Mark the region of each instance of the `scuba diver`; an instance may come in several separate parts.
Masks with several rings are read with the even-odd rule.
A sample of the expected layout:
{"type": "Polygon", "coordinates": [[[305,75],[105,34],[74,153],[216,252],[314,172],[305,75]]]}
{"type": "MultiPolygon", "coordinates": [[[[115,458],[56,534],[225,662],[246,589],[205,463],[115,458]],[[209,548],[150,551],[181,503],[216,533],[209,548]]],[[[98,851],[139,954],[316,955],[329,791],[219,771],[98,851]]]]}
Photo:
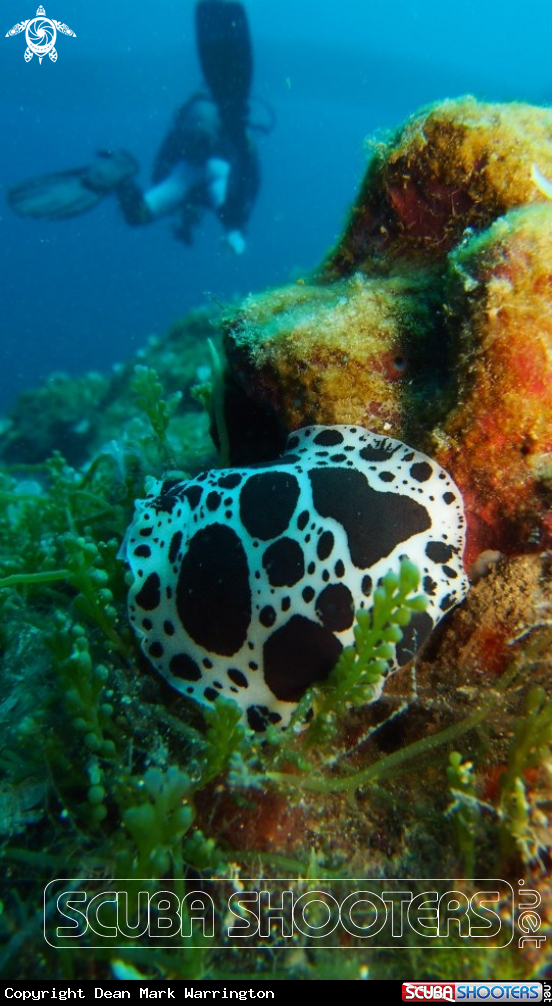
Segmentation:
{"type": "Polygon", "coordinates": [[[269,131],[266,127],[249,123],[249,98],[253,69],[253,57],[246,12],[238,0],[199,0],[195,12],[197,49],[208,92],[195,93],[177,110],[172,127],[165,138],[154,162],[151,187],[143,192],[135,180],[140,165],[127,151],[99,151],[98,160],[89,166],[38,177],[12,187],[6,194],[11,207],[20,214],[50,220],[67,218],[89,210],[110,192],[116,195],[125,221],[132,226],[145,225],[167,214],[178,214],[174,235],[188,245],[192,244],[194,230],[208,209],[217,216],[223,227],[227,246],[238,255],[246,249],[244,231],[256,199],[260,182],[259,160],[252,136],[253,129],[269,131]]]}

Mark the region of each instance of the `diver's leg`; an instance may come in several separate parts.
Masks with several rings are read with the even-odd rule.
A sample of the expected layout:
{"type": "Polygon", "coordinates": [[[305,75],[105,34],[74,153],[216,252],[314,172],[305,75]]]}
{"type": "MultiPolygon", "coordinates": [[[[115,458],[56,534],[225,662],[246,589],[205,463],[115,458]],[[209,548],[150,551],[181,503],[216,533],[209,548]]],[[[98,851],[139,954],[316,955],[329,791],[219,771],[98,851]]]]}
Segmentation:
{"type": "Polygon", "coordinates": [[[177,210],[183,203],[189,191],[201,178],[201,170],[186,162],[180,162],[168,176],[160,183],[147,191],[144,196],[144,201],[152,217],[157,218],[177,210]]]}
{"type": "Polygon", "coordinates": [[[243,123],[247,114],[247,105],[253,73],[253,55],[247,16],[243,4],[235,0],[198,0],[195,13],[197,49],[202,69],[211,93],[228,128],[243,123]]]}

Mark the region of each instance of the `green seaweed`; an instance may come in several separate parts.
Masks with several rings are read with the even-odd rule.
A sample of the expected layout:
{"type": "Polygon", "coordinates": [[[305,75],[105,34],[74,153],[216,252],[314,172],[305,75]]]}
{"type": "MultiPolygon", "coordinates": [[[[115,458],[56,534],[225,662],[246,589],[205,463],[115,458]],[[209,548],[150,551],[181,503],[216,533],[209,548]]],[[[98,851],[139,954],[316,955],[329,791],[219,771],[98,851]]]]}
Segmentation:
{"type": "Polygon", "coordinates": [[[475,875],[476,852],[476,828],[479,818],[480,808],[476,796],[475,775],[473,763],[462,759],[462,755],[454,750],[449,756],[449,764],[446,771],[453,801],[447,809],[447,815],[453,819],[455,827],[458,850],[462,859],[465,876],[470,877],[475,875]]]}
{"type": "Polygon", "coordinates": [[[511,852],[512,842],[524,862],[531,862],[547,851],[546,825],[542,819],[537,823],[540,812],[538,803],[528,798],[528,777],[532,771],[552,768],[552,701],[541,687],[533,687],[527,695],[525,715],[517,719],[514,725],[513,736],[508,753],[507,766],[500,780],[500,794],[497,811],[499,817],[501,838],[504,854],[511,852]]]}
{"type": "Polygon", "coordinates": [[[169,455],[170,450],[167,439],[167,434],[171,418],[175,413],[180,403],[182,397],[181,393],[176,392],[170,396],[164,397],[163,388],[156,371],[145,365],[136,365],[134,369],[134,377],[131,387],[138,404],[148,418],[157,441],[160,454],[164,457],[169,455]]]}
{"type": "Polygon", "coordinates": [[[388,663],[394,656],[394,648],[402,638],[402,630],[410,623],[413,613],[424,611],[427,606],[427,598],[420,594],[412,596],[419,588],[420,577],[417,568],[407,559],[402,559],[398,575],[390,570],[373,591],[373,605],[369,610],[357,612],[354,633],[354,645],[345,648],[336,665],[322,687],[311,689],[301,706],[293,722],[300,720],[305,704],[312,700],[315,720],[309,731],[310,744],[330,739],[337,733],[340,722],[348,709],[371,703],[380,694],[388,668],[388,663]]]}

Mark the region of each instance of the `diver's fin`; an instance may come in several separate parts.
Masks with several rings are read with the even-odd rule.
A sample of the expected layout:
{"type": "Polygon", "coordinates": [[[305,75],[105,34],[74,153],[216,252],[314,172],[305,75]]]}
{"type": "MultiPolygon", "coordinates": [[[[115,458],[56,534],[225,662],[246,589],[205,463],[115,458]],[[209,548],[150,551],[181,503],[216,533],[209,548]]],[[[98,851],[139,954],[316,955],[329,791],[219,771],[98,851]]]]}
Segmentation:
{"type": "Polygon", "coordinates": [[[73,217],[93,209],[104,196],[115,189],[137,172],[138,164],[132,156],[124,151],[108,152],[98,153],[98,160],[88,166],[40,176],[28,180],[11,187],[7,193],[7,199],[12,209],[20,215],[53,221],[73,217]]]}
{"type": "Polygon", "coordinates": [[[93,191],[82,183],[86,168],[78,168],[36,177],[13,186],[7,192],[7,200],[13,210],[18,214],[46,220],[58,220],[81,214],[93,208],[102,199],[102,194],[93,191]]]}
{"type": "Polygon", "coordinates": [[[222,116],[228,121],[240,122],[245,119],[253,72],[253,56],[248,23],[244,7],[235,0],[199,0],[196,6],[196,36],[198,53],[203,72],[213,98],[217,104],[222,116]]]}

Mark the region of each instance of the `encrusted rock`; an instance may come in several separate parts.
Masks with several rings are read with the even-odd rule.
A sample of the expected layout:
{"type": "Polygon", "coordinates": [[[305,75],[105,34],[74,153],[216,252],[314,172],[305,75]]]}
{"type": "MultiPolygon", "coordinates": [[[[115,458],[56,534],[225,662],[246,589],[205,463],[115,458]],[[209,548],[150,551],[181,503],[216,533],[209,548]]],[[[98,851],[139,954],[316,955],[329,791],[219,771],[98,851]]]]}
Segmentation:
{"type": "Polygon", "coordinates": [[[290,431],[311,423],[355,423],[405,441],[440,461],[462,488],[468,507],[468,564],[485,548],[511,553],[551,546],[552,416],[552,213],[547,178],[552,178],[552,110],[518,104],[490,105],[465,98],[430,106],[412,117],[388,142],[377,146],[342,240],[313,280],[248,298],[226,325],[225,346],[228,362],[226,412],[232,461],[257,460],[274,454],[290,431]]]}

